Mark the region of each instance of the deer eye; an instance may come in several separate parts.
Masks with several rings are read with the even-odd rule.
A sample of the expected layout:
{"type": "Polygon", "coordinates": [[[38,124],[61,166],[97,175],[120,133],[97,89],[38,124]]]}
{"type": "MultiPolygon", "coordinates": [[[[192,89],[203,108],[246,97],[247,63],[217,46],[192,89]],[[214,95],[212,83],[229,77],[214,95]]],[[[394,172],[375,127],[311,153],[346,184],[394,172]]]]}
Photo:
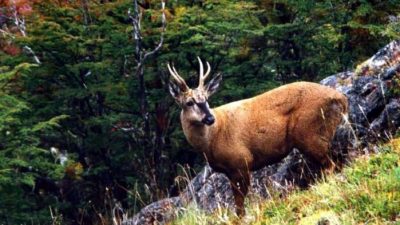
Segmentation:
{"type": "Polygon", "coordinates": [[[190,106],[189,107],[194,105],[194,102],[192,101],[188,101],[186,104],[186,106],[190,106]]]}

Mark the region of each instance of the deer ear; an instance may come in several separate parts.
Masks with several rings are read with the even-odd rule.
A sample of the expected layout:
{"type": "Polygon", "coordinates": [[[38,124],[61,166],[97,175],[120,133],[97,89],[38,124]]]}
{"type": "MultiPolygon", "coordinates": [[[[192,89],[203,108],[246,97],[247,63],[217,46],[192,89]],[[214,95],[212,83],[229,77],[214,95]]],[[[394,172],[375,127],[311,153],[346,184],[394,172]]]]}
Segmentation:
{"type": "Polygon", "coordinates": [[[178,99],[182,91],[181,90],[176,84],[170,81],[169,84],[169,91],[173,98],[174,97],[176,99],[178,99]]]}
{"type": "Polygon", "coordinates": [[[210,81],[206,86],[206,90],[208,94],[208,96],[210,96],[216,92],[219,86],[221,81],[222,81],[222,76],[220,73],[218,74],[212,79],[210,81]]]}

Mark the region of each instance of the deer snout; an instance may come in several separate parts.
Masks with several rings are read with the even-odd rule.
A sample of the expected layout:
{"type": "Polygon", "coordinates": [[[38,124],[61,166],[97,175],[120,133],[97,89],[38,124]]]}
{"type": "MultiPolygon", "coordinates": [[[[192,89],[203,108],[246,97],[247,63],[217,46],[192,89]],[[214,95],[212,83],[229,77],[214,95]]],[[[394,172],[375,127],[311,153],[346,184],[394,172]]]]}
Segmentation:
{"type": "Polygon", "coordinates": [[[209,126],[213,124],[215,121],[215,119],[213,115],[207,115],[202,119],[202,123],[203,123],[209,126]]]}
{"type": "Polygon", "coordinates": [[[201,122],[205,124],[210,126],[211,125],[215,122],[215,118],[210,111],[209,106],[207,102],[200,102],[195,104],[197,104],[197,105],[200,109],[205,115],[201,122]]]}

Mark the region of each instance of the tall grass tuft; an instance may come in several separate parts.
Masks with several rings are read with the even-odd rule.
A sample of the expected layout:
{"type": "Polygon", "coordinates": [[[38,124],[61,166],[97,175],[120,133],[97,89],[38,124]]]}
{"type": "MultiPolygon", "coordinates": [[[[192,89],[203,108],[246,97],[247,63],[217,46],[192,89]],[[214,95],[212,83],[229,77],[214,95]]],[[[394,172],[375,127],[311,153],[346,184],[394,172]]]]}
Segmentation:
{"type": "Polygon", "coordinates": [[[212,224],[254,224],[258,225],[279,224],[299,224],[303,225],[314,224],[349,224],[400,224],[400,138],[392,139],[389,144],[379,147],[380,151],[376,154],[366,155],[361,156],[339,173],[326,176],[307,190],[295,190],[285,198],[281,198],[277,195],[271,194],[272,198],[265,200],[251,198],[247,203],[246,209],[247,213],[246,217],[240,220],[229,209],[220,209],[211,214],[203,211],[191,204],[183,213],[179,214],[177,219],[170,224],[180,225],[201,224],[207,225],[212,224]]]}

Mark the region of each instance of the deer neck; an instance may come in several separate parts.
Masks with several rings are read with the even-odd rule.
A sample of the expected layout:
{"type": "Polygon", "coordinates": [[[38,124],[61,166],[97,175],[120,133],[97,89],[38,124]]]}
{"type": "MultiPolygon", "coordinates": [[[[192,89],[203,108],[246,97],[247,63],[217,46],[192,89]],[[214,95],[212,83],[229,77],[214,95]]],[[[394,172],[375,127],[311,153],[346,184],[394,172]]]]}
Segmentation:
{"type": "Polygon", "coordinates": [[[214,115],[215,117],[215,122],[213,125],[209,126],[199,123],[194,123],[186,119],[182,111],[181,116],[181,122],[184,134],[186,138],[193,148],[197,151],[207,153],[210,149],[210,145],[217,129],[218,129],[218,119],[216,115],[214,115]]]}

